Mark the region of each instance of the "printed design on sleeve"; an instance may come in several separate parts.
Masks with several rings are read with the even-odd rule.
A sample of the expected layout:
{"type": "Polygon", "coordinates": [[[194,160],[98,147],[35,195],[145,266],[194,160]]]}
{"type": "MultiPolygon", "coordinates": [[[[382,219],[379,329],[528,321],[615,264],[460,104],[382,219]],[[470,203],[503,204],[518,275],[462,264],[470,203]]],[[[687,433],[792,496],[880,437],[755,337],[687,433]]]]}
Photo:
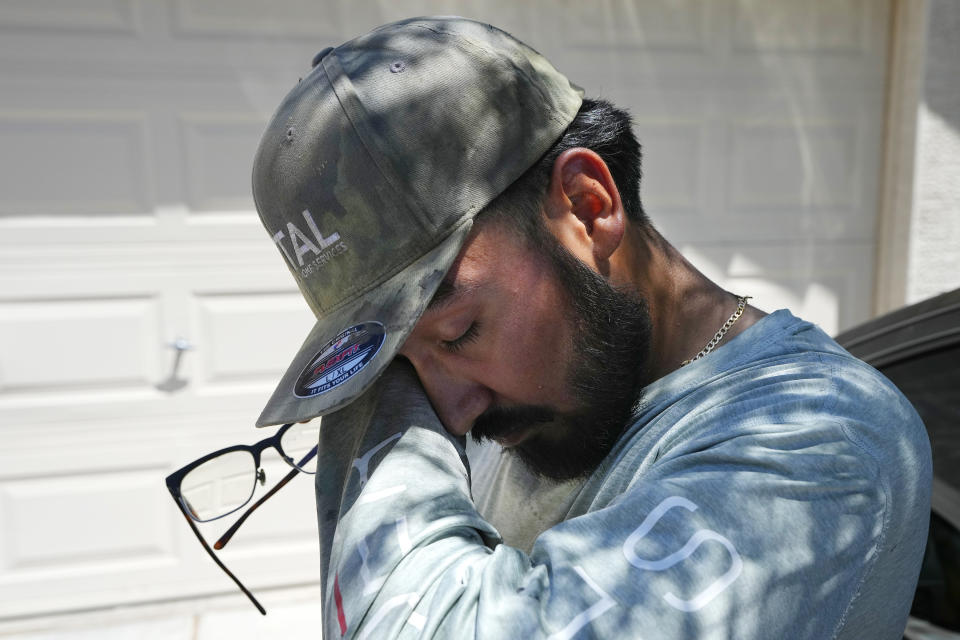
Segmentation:
{"type": "Polygon", "coordinates": [[[608,594],[579,566],[575,566],[574,570],[577,574],[587,585],[593,591],[599,596],[598,600],[588,608],[577,615],[561,630],[548,636],[548,640],[570,640],[575,637],[579,630],[604,613],[616,604],[613,598],[608,594]]]}
{"type": "MultiPolygon", "coordinates": [[[[361,590],[351,589],[349,576],[346,587],[348,593],[359,594],[364,598],[374,596],[382,588],[388,574],[375,575],[376,568],[370,560],[373,551],[382,549],[388,538],[366,536],[359,539],[354,548],[360,559],[359,572],[350,571],[345,575],[359,577],[361,590]],[[370,544],[378,545],[372,550],[370,544]]],[[[394,433],[352,460],[351,470],[356,469],[360,495],[355,504],[365,504],[379,501],[404,492],[407,488],[405,484],[399,484],[364,493],[364,489],[370,479],[371,467],[374,456],[402,437],[402,433],[394,433]]],[[[419,601],[423,594],[412,592],[392,598],[375,611],[360,631],[360,638],[367,638],[391,612],[414,607],[419,601]]],[[[395,542],[402,556],[411,551],[412,546],[407,518],[402,515],[394,519],[395,542]]],[[[337,609],[337,617],[342,637],[348,628],[340,583],[341,572],[337,572],[334,584],[334,599],[337,609]]],[[[412,612],[406,622],[419,631],[427,621],[422,615],[412,612]]]]}
{"type": "Polygon", "coordinates": [[[693,598],[683,599],[670,592],[666,593],[662,598],[673,608],[686,612],[693,612],[701,609],[732,584],[739,576],[743,567],[743,562],[734,545],[724,536],[710,529],[701,529],[695,532],[680,549],[658,560],[648,560],[636,556],[635,548],[642,538],[647,536],[660,519],[670,510],[678,507],[694,513],[699,507],[688,499],[678,496],[671,496],[659,503],[647,516],[638,528],[629,535],[623,546],[623,554],[631,564],[641,570],[658,572],[666,570],[690,557],[701,545],[711,541],[720,543],[730,555],[731,565],[726,572],[693,598]]]}
{"type": "Polygon", "coordinates": [[[344,610],[342,596],[339,585],[339,574],[336,574],[334,582],[334,598],[337,611],[337,618],[339,625],[341,636],[345,635],[347,631],[347,627],[344,610]]]}
{"type": "MultiPolygon", "coordinates": [[[[358,473],[358,479],[361,492],[369,479],[369,468],[370,462],[373,456],[389,444],[401,438],[402,434],[398,432],[388,437],[370,449],[362,455],[353,460],[351,467],[356,469],[358,473]]],[[[405,485],[399,485],[401,491],[405,489],[405,485]]]]}
{"type": "MultiPolygon", "coordinates": [[[[414,592],[393,596],[373,613],[369,623],[364,626],[358,640],[365,640],[372,637],[371,635],[390,612],[401,607],[406,608],[412,608],[416,606],[420,599],[420,594],[414,592]]],[[[409,616],[406,622],[421,632],[426,621],[423,616],[415,613],[409,616]]]]}

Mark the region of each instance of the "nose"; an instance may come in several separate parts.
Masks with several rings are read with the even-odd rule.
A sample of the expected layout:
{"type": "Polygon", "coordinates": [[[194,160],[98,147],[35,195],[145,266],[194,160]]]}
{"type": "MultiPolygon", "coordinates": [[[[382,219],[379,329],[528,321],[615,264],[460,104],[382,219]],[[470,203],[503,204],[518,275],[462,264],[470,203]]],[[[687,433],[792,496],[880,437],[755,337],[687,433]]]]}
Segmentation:
{"type": "Polygon", "coordinates": [[[414,367],[432,405],[442,423],[448,432],[457,436],[465,435],[471,428],[474,422],[492,403],[492,392],[485,386],[470,378],[467,372],[456,370],[443,360],[443,356],[432,353],[426,348],[418,348],[408,344],[399,350],[399,354],[407,358],[414,367]]]}

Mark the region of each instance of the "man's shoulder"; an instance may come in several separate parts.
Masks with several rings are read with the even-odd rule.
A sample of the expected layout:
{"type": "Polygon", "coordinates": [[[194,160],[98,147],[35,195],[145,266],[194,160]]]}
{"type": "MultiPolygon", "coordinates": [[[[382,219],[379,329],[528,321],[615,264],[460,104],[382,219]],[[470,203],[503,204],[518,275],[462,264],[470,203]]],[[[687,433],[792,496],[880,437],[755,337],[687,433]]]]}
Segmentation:
{"type": "Polygon", "coordinates": [[[635,421],[625,432],[615,467],[637,479],[650,465],[694,453],[698,460],[709,459],[711,450],[724,457],[780,456],[782,446],[815,455],[794,455],[790,458],[797,474],[807,461],[818,475],[820,455],[847,456],[857,461],[858,472],[875,477],[892,473],[891,468],[911,467],[929,470],[929,444],[923,424],[911,404],[895,386],[877,370],[848,353],[820,329],[789,314],[782,315],[739,345],[739,351],[728,350],[721,358],[703,364],[699,371],[683,372],[656,388],[639,408],[635,421]]]}
{"type": "Polygon", "coordinates": [[[880,424],[894,420],[913,423],[922,429],[922,423],[908,400],[882,373],[848,352],[816,325],[802,320],[786,312],[776,312],[783,315],[761,337],[746,345],[741,357],[728,357],[725,362],[718,362],[712,374],[705,377],[692,393],[695,403],[729,408],[737,412],[753,408],[766,408],[775,420],[821,420],[825,418],[835,420],[869,421],[880,424]]]}
{"type": "Polygon", "coordinates": [[[919,416],[910,402],[896,386],[878,370],[849,353],[815,325],[801,322],[767,353],[718,377],[715,383],[731,390],[729,411],[741,415],[752,415],[751,410],[771,417],[772,422],[821,427],[831,425],[871,455],[898,451],[905,446],[915,450],[928,447],[925,429],[919,416]],[[738,398],[746,389],[753,401],[739,402],[738,398]]]}

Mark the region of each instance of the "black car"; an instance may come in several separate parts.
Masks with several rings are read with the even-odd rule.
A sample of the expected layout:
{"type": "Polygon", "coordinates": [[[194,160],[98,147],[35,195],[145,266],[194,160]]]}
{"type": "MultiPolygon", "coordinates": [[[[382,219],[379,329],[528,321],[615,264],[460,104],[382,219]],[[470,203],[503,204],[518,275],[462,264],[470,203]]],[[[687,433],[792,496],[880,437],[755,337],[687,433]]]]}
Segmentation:
{"type": "Polygon", "coordinates": [[[905,637],[914,640],[960,638],[960,289],[959,289],[882,316],[840,334],[835,339],[850,352],[880,370],[910,399],[926,426],[932,449],[933,469],[932,509],[927,547],[905,637]]]}

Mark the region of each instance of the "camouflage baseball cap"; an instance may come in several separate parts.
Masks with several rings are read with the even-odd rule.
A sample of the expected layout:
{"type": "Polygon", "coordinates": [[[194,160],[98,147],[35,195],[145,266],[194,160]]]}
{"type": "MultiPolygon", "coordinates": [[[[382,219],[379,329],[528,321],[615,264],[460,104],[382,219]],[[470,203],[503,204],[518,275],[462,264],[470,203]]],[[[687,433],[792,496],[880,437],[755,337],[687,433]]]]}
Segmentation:
{"type": "Polygon", "coordinates": [[[535,163],[563,133],[581,106],[582,93],[537,52],[493,26],[459,18],[414,18],[389,24],[319,55],[313,70],[287,95],[267,126],[253,164],[253,193],[261,221],[281,253],[317,320],[256,423],[262,426],[309,419],[336,410],[359,396],[386,367],[411,331],[460,250],[476,214],[535,163]]]}

